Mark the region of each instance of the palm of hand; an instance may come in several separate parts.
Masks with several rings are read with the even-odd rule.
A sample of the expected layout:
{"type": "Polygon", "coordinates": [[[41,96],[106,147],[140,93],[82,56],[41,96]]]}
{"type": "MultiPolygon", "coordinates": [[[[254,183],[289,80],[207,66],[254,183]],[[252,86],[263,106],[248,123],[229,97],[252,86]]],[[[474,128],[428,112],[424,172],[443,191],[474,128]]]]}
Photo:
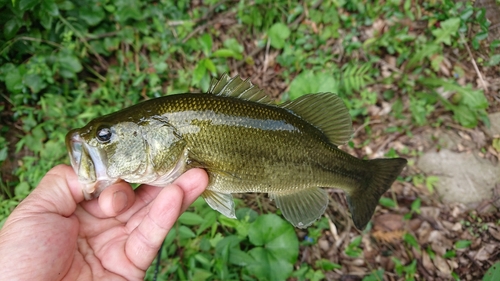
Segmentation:
{"type": "Polygon", "coordinates": [[[154,258],[164,238],[180,214],[200,195],[208,182],[206,174],[200,170],[190,170],[165,189],[146,185],[140,187],[134,192],[127,183],[116,184],[106,189],[97,200],[83,202],[76,176],[68,166],[57,166],[48,174],[30,196],[26,198],[12,214],[0,233],[0,262],[6,269],[4,277],[11,276],[15,279],[34,280],[143,280],[147,269],[154,258]]]}

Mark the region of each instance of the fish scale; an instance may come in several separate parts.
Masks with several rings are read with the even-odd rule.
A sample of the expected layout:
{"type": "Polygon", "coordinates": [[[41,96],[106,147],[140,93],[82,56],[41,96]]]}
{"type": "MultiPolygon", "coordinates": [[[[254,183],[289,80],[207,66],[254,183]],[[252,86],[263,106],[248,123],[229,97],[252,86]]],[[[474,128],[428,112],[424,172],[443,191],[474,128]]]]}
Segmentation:
{"type": "Polygon", "coordinates": [[[119,180],[163,186],[172,181],[186,170],[197,167],[205,169],[209,175],[209,184],[202,196],[211,207],[229,217],[235,217],[232,193],[258,192],[267,193],[274,200],[287,220],[297,227],[307,227],[323,214],[328,204],[328,196],[324,188],[338,188],[345,191],[355,226],[362,229],[371,217],[381,195],[389,188],[406,164],[406,160],[401,158],[366,160],[359,159],[337,148],[352,136],[352,123],[347,109],[339,97],[330,93],[305,95],[297,100],[276,105],[259,89],[249,82],[237,77],[231,78],[226,75],[211,83],[209,94],[182,94],[156,98],[96,119],[80,129],[75,129],[68,133],[67,144],[74,169],[80,176],[86,198],[96,197],[102,189],[119,180]],[[126,146],[125,143],[135,143],[133,147],[126,146]]]}

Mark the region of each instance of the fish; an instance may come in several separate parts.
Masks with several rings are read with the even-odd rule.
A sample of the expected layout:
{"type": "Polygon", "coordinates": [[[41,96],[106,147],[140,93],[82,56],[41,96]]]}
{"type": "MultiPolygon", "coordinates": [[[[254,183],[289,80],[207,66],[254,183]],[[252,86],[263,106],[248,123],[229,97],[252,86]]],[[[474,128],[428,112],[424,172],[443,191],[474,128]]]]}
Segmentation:
{"type": "Polygon", "coordinates": [[[306,94],[297,99],[277,104],[261,89],[249,81],[236,76],[231,78],[227,74],[212,80],[207,93],[189,93],[164,96],[148,100],[110,114],[96,118],[83,127],[69,131],[66,137],[66,144],[72,166],[79,179],[85,199],[96,198],[105,188],[118,181],[159,186],[166,186],[190,168],[204,168],[209,176],[209,182],[202,196],[210,207],[230,218],[236,218],[232,193],[267,193],[270,199],[274,201],[284,217],[295,227],[306,228],[323,215],[328,205],[328,189],[336,188],[344,191],[355,228],[363,229],[370,220],[381,197],[391,186],[408,162],[404,158],[395,158],[366,160],[357,158],[337,147],[348,142],[353,134],[352,121],[348,109],[340,97],[332,93],[320,93],[306,94]]]}

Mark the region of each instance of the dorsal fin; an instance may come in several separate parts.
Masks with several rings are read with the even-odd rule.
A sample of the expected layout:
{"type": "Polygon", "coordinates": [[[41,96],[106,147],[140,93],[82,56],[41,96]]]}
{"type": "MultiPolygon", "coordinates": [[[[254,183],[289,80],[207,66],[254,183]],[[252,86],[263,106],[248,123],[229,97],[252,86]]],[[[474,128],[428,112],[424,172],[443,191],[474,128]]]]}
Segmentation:
{"type": "Polygon", "coordinates": [[[286,102],[278,106],[289,110],[301,117],[306,121],[320,130],[325,134],[329,141],[336,145],[340,145],[345,143],[351,138],[353,133],[351,117],[345,104],[338,96],[331,93],[321,93],[317,94],[310,94],[302,96],[295,100],[286,102]]]}
{"type": "Polygon", "coordinates": [[[210,85],[208,93],[219,96],[234,97],[250,101],[257,102],[265,104],[269,104],[276,105],[263,90],[256,86],[251,83],[248,79],[244,80],[237,76],[230,78],[226,73],[219,79],[213,78],[210,85]]]}

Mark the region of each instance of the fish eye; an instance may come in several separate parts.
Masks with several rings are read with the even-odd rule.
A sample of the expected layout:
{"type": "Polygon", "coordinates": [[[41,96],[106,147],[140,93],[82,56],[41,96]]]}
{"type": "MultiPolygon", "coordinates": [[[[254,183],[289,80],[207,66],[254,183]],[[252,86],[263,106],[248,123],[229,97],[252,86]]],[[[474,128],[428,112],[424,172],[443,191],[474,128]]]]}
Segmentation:
{"type": "Polygon", "coordinates": [[[96,136],[99,141],[103,143],[107,142],[111,139],[112,133],[111,129],[106,127],[102,127],[104,128],[99,128],[96,133],[96,136]]]}

